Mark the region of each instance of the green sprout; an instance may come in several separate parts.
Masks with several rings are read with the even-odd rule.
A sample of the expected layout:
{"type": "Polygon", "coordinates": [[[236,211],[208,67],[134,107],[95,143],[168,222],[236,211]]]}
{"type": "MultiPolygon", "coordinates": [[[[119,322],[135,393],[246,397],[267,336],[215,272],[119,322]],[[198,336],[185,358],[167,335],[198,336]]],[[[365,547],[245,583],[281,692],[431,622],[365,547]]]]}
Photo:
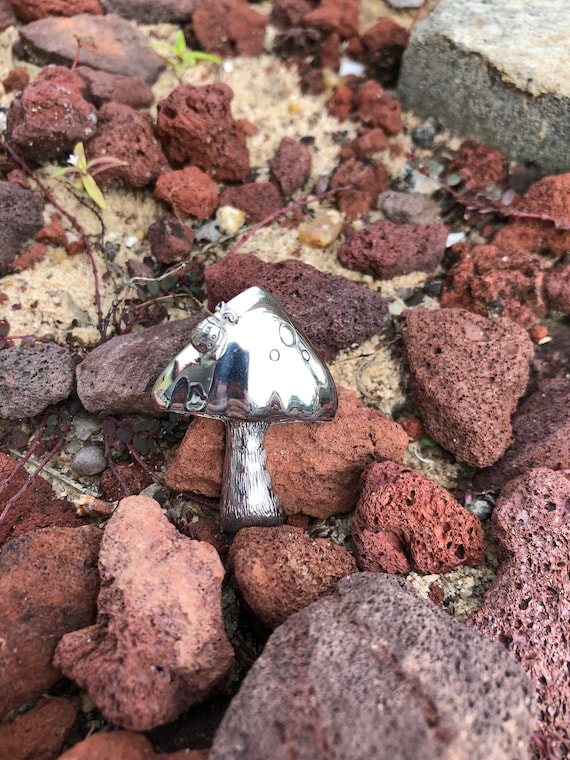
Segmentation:
{"type": "Polygon", "coordinates": [[[78,142],[75,146],[73,152],[68,159],[69,166],[58,169],[51,173],[53,177],[69,176],[72,186],[78,191],[84,190],[95,203],[102,209],[106,209],[106,203],[102,193],[94,178],[98,174],[106,170],[120,166],[126,166],[128,162],[111,157],[104,157],[87,161],[83,142],[78,142]]]}
{"type": "Polygon", "coordinates": [[[193,67],[201,60],[221,64],[221,60],[218,56],[204,52],[188,49],[186,41],[182,30],[178,30],[174,35],[172,44],[163,41],[151,42],[149,45],[159,57],[181,77],[185,70],[193,67]]]}

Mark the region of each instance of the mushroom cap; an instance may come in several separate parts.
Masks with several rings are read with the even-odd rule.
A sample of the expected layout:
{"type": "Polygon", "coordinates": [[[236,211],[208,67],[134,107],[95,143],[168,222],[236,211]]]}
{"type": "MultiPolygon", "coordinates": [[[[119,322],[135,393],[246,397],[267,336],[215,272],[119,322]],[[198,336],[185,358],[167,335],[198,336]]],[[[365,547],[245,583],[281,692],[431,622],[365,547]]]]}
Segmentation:
{"type": "Polygon", "coordinates": [[[295,326],[272,295],[262,288],[251,287],[226,303],[218,304],[215,313],[199,323],[192,333],[190,344],[181,351],[161,374],[153,389],[153,398],[158,407],[171,412],[219,418],[255,421],[325,421],[334,419],[337,407],[337,395],[335,385],[329,371],[309,342],[295,326]]]}

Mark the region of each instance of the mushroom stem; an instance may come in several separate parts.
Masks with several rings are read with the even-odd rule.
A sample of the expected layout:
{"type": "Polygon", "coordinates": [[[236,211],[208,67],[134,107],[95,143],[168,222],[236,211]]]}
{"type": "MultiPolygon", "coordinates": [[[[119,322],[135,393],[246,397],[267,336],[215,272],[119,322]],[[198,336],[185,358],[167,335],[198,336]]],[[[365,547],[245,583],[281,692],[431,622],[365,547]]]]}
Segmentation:
{"type": "Polygon", "coordinates": [[[226,444],[221,501],[221,520],[224,530],[233,533],[244,527],[253,526],[273,526],[283,524],[285,515],[273,492],[270,476],[266,466],[266,453],[264,445],[268,423],[264,421],[246,421],[226,418],[226,444]]]}

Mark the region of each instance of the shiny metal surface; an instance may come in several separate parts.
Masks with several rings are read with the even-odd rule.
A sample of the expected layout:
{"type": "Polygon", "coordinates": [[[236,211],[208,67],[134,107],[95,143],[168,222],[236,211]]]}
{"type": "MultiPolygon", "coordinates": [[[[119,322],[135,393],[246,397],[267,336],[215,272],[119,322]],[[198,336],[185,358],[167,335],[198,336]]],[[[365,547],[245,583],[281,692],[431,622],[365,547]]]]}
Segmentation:
{"type": "Polygon", "coordinates": [[[278,302],[264,289],[253,286],[227,303],[218,304],[214,314],[206,318],[194,329],[188,346],[180,352],[159,377],[153,389],[153,397],[159,408],[173,412],[219,418],[226,422],[226,449],[222,493],[221,520],[225,529],[234,532],[242,527],[254,525],[277,525],[283,522],[284,514],[273,493],[265,462],[264,442],[267,425],[278,422],[305,421],[331,421],[337,412],[337,395],[333,379],[309,342],[293,324],[278,302]]]}

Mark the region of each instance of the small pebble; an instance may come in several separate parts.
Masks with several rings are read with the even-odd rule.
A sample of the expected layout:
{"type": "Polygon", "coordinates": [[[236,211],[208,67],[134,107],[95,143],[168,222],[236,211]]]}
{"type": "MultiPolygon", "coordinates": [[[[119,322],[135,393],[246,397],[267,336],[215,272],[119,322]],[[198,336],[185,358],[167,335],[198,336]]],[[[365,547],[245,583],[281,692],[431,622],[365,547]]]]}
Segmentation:
{"type": "Polygon", "coordinates": [[[468,507],[469,511],[476,515],[481,522],[489,518],[493,510],[493,504],[488,501],[484,499],[475,499],[469,503],[468,507]]]}
{"type": "Polygon", "coordinates": [[[221,206],[216,213],[216,220],[220,230],[227,235],[235,234],[245,223],[246,215],[244,211],[231,206],[221,206]]]}
{"type": "Polygon", "coordinates": [[[432,146],[435,136],[435,128],[429,124],[420,124],[411,132],[411,138],[415,145],[423,149],[427,149],[432,146]]]}
{"type": "Polygon", "coordinates": [[[530,336],[533,341],[541,346],[545,341],[548,336],[548,330],[545,326],[540,324],[535,324],[529,331],[530,336]]]}
{"type": "Polygon", "coordinates": [[[298,238],[300,243],[317,247],[325,248],[337,239],[342,229],[342,218],[336,213],[322,214],[308,222],[301,223],[298,228],[298,238]]]}
{"type": "Polygon", "coordinates": [[[107,461],[102,449],[98,446],[90,445],[82,448],[76,453],[71,462],[70,465],[74,472],[81,476],[90,476],[99,474],[105,470],[107,466],[107,461]]]}

